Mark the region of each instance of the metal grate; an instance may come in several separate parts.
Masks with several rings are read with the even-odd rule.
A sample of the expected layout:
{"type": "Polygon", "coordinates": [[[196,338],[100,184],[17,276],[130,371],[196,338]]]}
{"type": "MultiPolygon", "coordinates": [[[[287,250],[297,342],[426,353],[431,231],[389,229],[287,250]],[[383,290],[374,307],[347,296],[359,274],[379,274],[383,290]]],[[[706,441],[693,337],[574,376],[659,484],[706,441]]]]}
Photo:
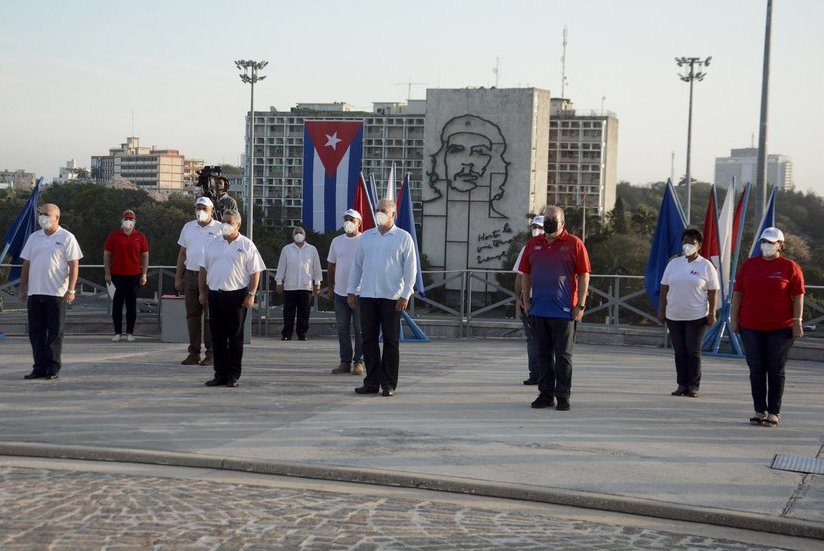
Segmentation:
{"type": "Polygon", "coordinates": [[[814,474],[824,474],[824,459],[811,457],[776,454],[773,460],[771,467],[773,469],[814,474]]]}

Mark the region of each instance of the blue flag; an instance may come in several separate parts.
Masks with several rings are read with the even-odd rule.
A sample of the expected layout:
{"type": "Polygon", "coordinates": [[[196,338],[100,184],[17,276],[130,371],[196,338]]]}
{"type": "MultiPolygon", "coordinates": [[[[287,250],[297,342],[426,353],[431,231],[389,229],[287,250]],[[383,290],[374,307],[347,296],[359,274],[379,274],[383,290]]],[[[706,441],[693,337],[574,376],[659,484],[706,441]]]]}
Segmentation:
{"type": "MultiPolygon", "coordinates": [[[[25,244],[29,236],[37,230],[37,211],[40,192],[44,178],[40,177],[37,181],[36,185],[30,196],[5,236],[4,241],[3,253],[0,257],[0,262],[2,262],[7,254],[11,257],[11,264],[21,264],[22,262],[20,255],[25,244]]],[[[20,277],[20,267],[13,267],[9,274],[8,280],[11,281],[20,277]]]]}
{"type": "Polygon", "coordinates": [[[414,290],[419,296],[424,296],[424,287],[422,275],[419,248],[415,226],[409,178],[409,174],[407,173],[404,180],[401,191],[398,197],[396,224],[398,227],[410,233],[414,244],[417,268],[417,274],[414,286],[414,290]]]}
{"type": "Polygon", "coordinates": [[[659,301],[660,283],[665,269],[670,259],[681,252],[682,235],[686,227],[686,221],[672,183],[668,180],[663,198],[645,275],[645,287],[649,298],[655,310],[658,311],[659,301]]]}
{"type": "Polygon", "coordinates": [[[762,256],[759,244],[761,235],[764,230],[769,227],[775,227],[775,205],[778,188],[774,187],[759,225],[756,227],[756,231],[753,238],[753,242],[750,249],[749,257],[752,258],[762,256]]]}

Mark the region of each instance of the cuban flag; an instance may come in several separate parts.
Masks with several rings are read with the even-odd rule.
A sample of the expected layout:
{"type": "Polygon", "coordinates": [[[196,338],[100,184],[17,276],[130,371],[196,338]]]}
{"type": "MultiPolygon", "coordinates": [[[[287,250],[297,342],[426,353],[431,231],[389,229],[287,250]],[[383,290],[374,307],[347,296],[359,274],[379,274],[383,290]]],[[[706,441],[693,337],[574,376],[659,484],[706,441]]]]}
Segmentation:
{"type": "Polygon", "coordinates": [[[302,219],[304,223],[314,231],[320,233],[337,230],[342,224],[342,214],[353,203],[361,169],[363,128],[363,121],[304,121],[303,195],[302,219]]]}

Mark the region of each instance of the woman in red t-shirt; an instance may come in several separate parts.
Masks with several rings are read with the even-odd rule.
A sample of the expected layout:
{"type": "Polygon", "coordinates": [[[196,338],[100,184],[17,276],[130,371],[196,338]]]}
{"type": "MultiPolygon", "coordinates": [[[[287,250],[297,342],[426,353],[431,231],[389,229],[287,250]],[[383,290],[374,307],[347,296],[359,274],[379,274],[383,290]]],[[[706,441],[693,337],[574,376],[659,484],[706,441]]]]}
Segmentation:
{"type": "Polygon", "coordinates": [[[108,237],[104,245],[104,269],[106,282],[115,285],[112,314],[115,334],[111,341],[118,342],[123,340],[134,342],[133,332],[136,320],[136,305],[138,286],[146,284],[148,264],[148,242],[144,234],[134,229],[136,214],[131,210],[126,210],[122,215],[121,228],[112,232],[108,237]],[[123,335],[122,327],[123,307],[125,303],[126,309],[126,336],[123,335]]]}
{"type": "Polygon", "coordinates": [[[778,426],[785,378],[785,366],[789,351],[795,339],[803,337],[802,319],[804,288],[803,274],[798,264],[781,256],[784,249],[784,236],[782,231],[772,226],[764,230],[760,237],[761,256],[750,258],[743,264],[736,277],[731,306],[731,329],[742,337],[750,373],[750,378],[755,414],[750,420],[753,425],[778,426]]]}

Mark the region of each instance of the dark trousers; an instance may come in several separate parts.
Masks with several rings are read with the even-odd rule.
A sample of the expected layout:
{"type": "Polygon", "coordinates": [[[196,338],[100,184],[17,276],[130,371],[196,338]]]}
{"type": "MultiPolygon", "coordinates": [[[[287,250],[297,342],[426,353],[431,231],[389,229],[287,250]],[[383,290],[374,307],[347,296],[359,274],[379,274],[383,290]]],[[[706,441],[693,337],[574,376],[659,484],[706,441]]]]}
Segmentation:
{"type": "Polygon", "coordinates": [[[364,386],[371,387],[380,387],[395,390],[398,382],[399,360],[400,312],[395,311],[397,301],[392,299],[370,298],[360,297],[359,302],[363,335],[363,352],[366,371],[364,386]],[[383,336],[383,349],[382,354],[379,343],[380,332],[383,336]]]}
{"type": "Polygon", "coordinates": [[[745,349],[747,363],[750,370],[750,380],[754,409],[757,413],[767,411],[778,416],[780,412],[785,380],[785,366],[789,351],[794,342],[791,328],[786,328],[773,331],[758,331],[741,327],[739,332],[745,349]]]}
{"type": "Polygon", "coordinates": [[[123,307],[125,303],[126,309],[126,333],[133,334],[137,313],[137,308],[136,306],[140,275],[116,275],[112,274],[112,282],[115,287],[115,292],[113,297],[112,314],[115,334],[122,334],[123,307]]]}
{"type": "Polygon", "coordinates": [[[334,297],[334,308],[336,319],[336,324],[339,341],[340,359],[341,363],[350,364],[354,361],[358,362],[363,360],[362,343],[362,336],[361,313],[360,308],[353,309],[348,306],[347,297],[335,294],[334,297]],[[354,330],[354,353],[351,334],[354,330]]]}
{"type": "Polygon", "coordinates": [[[27,300],[28,326],[29,338],[33,353],[33,373],[42,375],[57,374],[61,368],[62,343],[66,305],[63,297],[44,295],[30,295],[27,300]]]}
{"type": "Polygon", "coordinates": [[[687,321],[665,320],[670,333],[674,354],[678,386],[698,391],[700,385],[701,375],[701,346],[703,337],[706,330],[706,316],[700,319],[687,321]]]}
{"type": "Polygon", "coordinates": [[[236,380],[240,378],[241,373],[244,337],[243,333],[247,310],[242,305],[247,293],[247,288],[234,291],[209,291],[209,298],[210,322],[212,337],[213,363],[215,374],[215,378],[223,381],[236,380]]]}
{"type": "Polygon", "coordinates": [[[572,366],[572,355],[577,324],[573,319],[531,316],[530,319],[537,345],[539,374],[538,381],[539,394],[556,396],[560,398],[569,398],[571,394],[572,366]]]}
{"type": "Polygon", "coordinates": [[[305,336],[308,331],[311,299],[311,291],[305,290],[284,291],[284,307],[282,336],[286,338],[291,338],[295,329],[299,338],[305,336]],[[295,327],[295,319],[297,316],[297,326],[295,327]]]}
{"type": "Polygon", "coordinates": [[[523,328],[527,343],[528,365],[529,379],[537,380],[539,377],[539,368],[537,343],[535,338],[533,329],[528,316],[522,314],[521,317],[523,328]]]}
{"type": "Polygon", "coordinates": [[[199,293],[198,272],[190,270],[186,270],[184,277],[184,286],[187,326],[189,337],[189,342],[188,353],[200,355],[201,338],[207,353],[212,352],[212,336],[210,328],[209,315],[208,309],[199,303],[199,293]]]}

